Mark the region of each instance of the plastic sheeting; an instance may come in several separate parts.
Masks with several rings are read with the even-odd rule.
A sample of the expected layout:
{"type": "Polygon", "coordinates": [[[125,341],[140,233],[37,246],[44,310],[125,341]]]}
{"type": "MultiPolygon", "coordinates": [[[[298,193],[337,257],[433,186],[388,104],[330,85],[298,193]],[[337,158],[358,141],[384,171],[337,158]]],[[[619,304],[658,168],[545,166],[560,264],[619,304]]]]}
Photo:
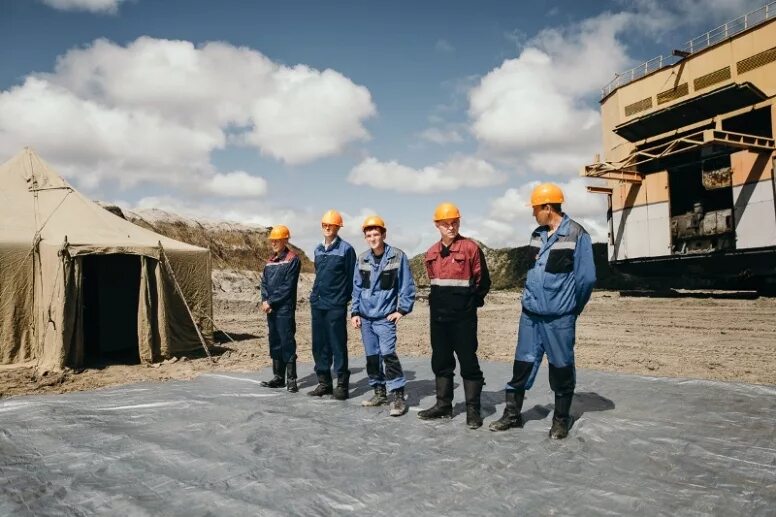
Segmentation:
{"type": "Polygon", "coordinates": [[[457,388],[454,420],[428,423],[415,418],[418,407],[433,403],[433,381],[427,359],[404,360],[411,412],[400,418],[389,418],[386,408],[362,408],[359,401],[371,395],[362,368],[354,368],[352,399],[346,402],[314,399],[303,394],[314,383],[312,374],[303,380],[303,392],[295,394],[259,387],[262,374],[210,373],[191,381],[145,384],[65,395],[17,397],[0,402],[0,515],[422,515],[548,515],[772,515],[776,504],[776,388],[692,380],[653,378],[580,371],[573,409],[577,419],[568,440],[550,441],[551,399],[544,367],[524,407],[525,429],[499,433],[488,432],[487,425],[503,408],[501,387],[512,371],[510,364],[483,364],[488,383],[483,393],[485,427],[474,431],[466,428],[461,386],[457,388]]]}

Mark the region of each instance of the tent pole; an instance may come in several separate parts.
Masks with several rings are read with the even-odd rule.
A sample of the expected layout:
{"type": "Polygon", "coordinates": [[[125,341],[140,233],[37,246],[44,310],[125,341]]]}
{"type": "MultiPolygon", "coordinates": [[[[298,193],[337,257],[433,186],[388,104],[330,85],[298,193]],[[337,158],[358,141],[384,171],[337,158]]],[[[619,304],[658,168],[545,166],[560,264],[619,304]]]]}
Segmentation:
{"type": "Polygon", "coordinates": [[[193,324],[203,348],[208,358],[214,363],[216,363],[209,350],[203,335],[200,330],[195,318],[188,304],[167,257],[163,246],[162,245],[161,241],[158,242],[160,253],[160,259],[173,280],[176,291],[181,298],[193,324]]]}

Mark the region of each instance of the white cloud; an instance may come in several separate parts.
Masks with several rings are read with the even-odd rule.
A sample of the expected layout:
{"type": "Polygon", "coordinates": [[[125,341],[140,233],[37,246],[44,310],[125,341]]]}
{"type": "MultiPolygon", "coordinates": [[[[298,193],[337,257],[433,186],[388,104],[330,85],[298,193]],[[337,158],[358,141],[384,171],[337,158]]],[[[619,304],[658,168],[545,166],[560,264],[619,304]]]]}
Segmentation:
{"type": "Polygon", "coordinates": [[[70,50],[59,58],[53,73],[29,75],[21,84],[0,93],[0,153],[10,155],[29,144],[83,186],[94,185],[109,177],[129,186],[142,182],[185,184],[206,182],[218,172],[211,162],[211,153],[234,143],[255,147],[263,154],[294,165],[342,152],[349,143],[370,137],[362,122],[376,113],[369,91],[334,70],[318,70],[302,65],[291,67],[277,64],[256,50],[217,42],[197,47],[190,42],[142,37],[124,47],[106,40],[97,40],[87,47],[70,50]]]}
{"type": "Polygon", "coordinates": [[[372,157],[367,158],[352,169],[347,179],[351,184],[369,186],[375,188],[410,193],[424,193],[455,190],[462,187],[483,187],[495,185],[504,182],[507,176],[497,170],[488,162],[478,158],[467,156],[456,156],[447,161],[417,169],[403,165],[395,161],[382,162],[372,157]]]}
{"type": "Polygon", "coordinates": [[[42,2],[51,7],[60,10],[66,11],[70,10],[79,11],[87,11],[97,13],[102,13],[115,14],[118,10],[119,5],[126,0],[42,0],[42,2]]]}
{"type": "Polygon", "coordinates": [[[441,129],[436,127],[432,127],[421,132],[419,136],[425,140],[441,145],[444,145],[450,143],[459,143],[463,141],[463,138],[459,132],[455,129],[441,129]]]}
{"type": "Polygon", "coordinates": [[[204,185],[203,191],[224,197],[257,197],[264,196],[267,191],[267,184],[266,180],[260,177],[252,176],[243,171],[234,171],[234,172],[223,174],[217,174],[208,180],[204,185]]]}
{"type": "Polygon", "coordinates": [[[608,79],[612,71],[621,68],[629,61],[624,47],[615,37],[626,26],[629,16],[604,14],[567,28],[545,29],[528,43],[517,58],[507,60],[484,76],[469,93],[469,111],[472,134],[485,146],[503,155],[523,157],[534,168],[546,173],[575,173],[582,162],[577,161],[583,156],[592,155],[600,139],[599,110],[588,100],[608,79]],[[559,153],[568,157],[562,160],[556,158],[559,153]],[[569,171],[571,162],[576,165],[569,171]]]}

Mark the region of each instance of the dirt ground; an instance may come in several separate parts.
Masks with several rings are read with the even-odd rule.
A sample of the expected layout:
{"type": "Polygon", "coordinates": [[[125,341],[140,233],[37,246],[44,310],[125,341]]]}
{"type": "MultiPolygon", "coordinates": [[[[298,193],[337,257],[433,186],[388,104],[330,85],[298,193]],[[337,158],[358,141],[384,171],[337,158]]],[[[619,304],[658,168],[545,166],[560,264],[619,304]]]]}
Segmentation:
{"type": "MultiPolygon", "coordinates": [[[[577,364],[580,368],[654,376],[682,377],[776,385],[776,298],[748,300],[680,298],[623,298],[616,292],[597,291],[578,323],[576,354],[577,364]]],[[[175,358],[153,365],[113,365],[76,372],[71,370],[39,377],[31,367],[0,367],[0,395],[5,396],[34,393],[56,393],[92,389],[119,384],[191,378],[208,371],[255,371],[269,364],[265,319],[260,317],[255,306],[257,274],[217,270],[214,274],[214,318],[220,328],[235,339],[235,344],[223,338],[214,348],[215,364],[204,356],[175,358]]],[[[480,358],[491,361],[513,361],[520,304],[520,292],[496,292],[490,294],[479,316],[480,358]]],[[[430,354],[427,304],[421,295],[413,313],[399,322],[399,356],[426,356],[430,354]]],[[[300,362],[312,362],[309,306],[306,300],[312,284],[312,275],[303,274],[300,284],[297,317],[297,342],[300,362]]],[[[349,329],[349,347],[352,365],[363,366],[363,349],[357,331],[349,329]]],[[[302,378],[310,373],[304,365],[299,373],[302,378]]]]}

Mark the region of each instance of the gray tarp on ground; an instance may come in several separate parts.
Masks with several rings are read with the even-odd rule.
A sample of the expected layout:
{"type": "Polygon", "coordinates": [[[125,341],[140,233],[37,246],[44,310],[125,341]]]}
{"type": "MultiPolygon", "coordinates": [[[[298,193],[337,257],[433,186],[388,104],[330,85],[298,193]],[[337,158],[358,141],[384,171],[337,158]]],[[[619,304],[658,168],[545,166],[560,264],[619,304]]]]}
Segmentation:
{"type": "MultiPolygon", "coordinates": [[[[776,505],[776,388],[692,380],[654,378],[581,371],[573,411],[579,418],[569,439],[558,443],[547,439],[551,398],[544,368],[525,406],[526,429],[502,433],[465,429],[461,388],[456,390],[456,415],[452,422],[430,423],[416,419],[417,406],[431,403],[433,388],[428,360],[404,360],[412,412],[403,418],[388,418],[386,409],[364,409],[358,404],[369,395],[362,368],[354,372],[354,398],[345,403],[261,388],[257,380],[269,374],[205,374],[193,381],[146,384],[66,395],[17,397],[0,402],[0,515],[420,515],[537,515],[560,514],[591,515],[772,515],[776,505]]],[[[487,363],[484,368],[488,382],[483,399],[487,425],[503,408],[500,384],[510,373],[510,365],[487,363]]]]}

